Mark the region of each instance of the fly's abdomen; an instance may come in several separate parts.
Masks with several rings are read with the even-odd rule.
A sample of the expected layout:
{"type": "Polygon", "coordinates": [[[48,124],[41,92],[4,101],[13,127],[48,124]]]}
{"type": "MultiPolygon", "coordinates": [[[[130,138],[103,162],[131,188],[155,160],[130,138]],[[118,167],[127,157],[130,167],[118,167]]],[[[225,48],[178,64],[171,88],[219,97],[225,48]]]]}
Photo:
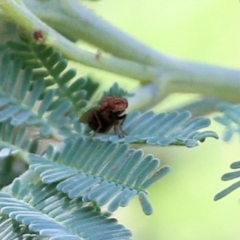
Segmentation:
{"type": "Polygon", "coordinates": [[[92,113],[89,120],[89,127],[94,131],[99,133],[103,133],[108,131],[116,124],[116,120],[118,123],[118,121],[113,114],[109,114],[108,112],[104,112],[98,113],[100,112],[96,111],[92,113]]]}

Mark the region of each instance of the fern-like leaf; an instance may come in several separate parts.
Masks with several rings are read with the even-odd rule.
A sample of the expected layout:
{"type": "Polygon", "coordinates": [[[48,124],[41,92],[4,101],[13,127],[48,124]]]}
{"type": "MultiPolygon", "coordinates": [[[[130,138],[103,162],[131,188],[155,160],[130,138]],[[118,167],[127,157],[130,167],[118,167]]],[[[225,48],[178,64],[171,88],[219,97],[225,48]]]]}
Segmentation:
{"type": "Polygon", "coordinates": [[[0,239],[3,240],[14,240],[18,239],[25,240],[39,240],[39,239],[38,235],[30,231],[29,230],[27,227],[12,219],[7,217],[6,215],[1,215],[0,218],[0,239]]]}
{"type": "Polygon", "coordinates": [[[169,166],[159,167],[160,161],[151,155],[144,156],[141,150],[130,149],[127,144],[120,145],[116,143],[106,142],[103,143],[99,140],[95,140],[80,138],[76,140],[68,140],[61,151],[54,152],[52,147],[48,147],[46,157],[30,154],[31,163],[30,168],[40,175],[41,180],[47,184],[58,182],[57,189],[62,192],[67,193],[69,197],[73,199],[81,197],[85,201],[96,201],[99,206],[108,204],[108,210],[112,212],[116,210],[120,206],[126,206],[135,195],[138,195],[144,212],[147,214],[152,214],[152,208],[147,198],[145,189],[169,172],[169,166]]]}
{"type": "Polygon", "coordinates": [[[66,99],[61,101],[55,100],[56,94],[56,89],[49,89],[45,90],[44,86],[45,82],[43,79],[35,80],[31,87],[32,71],[29,69],[21,70],[21,64],[18,60],[12,61],[9,58],[6,54],[1,61],[3,66],[0,70],[0,123],[10,119],[12,125],[17,126],[24,125],[34,125],[40,127],[40,132],[43,136],[56,135],[56,133],[63,135],[70,135],[77,130],[81,131],[81,126],[79,122],[77,113],[73,114],[72,103],[66,99]],[[72,115],[68,115],[70,111],[72,115]],[[75,129],[72,127],[74,123],[75,129]]]}
{"type": "Polygon", "coordinates": [[[112,96],[125,97],[129,97],[134,95],[129,93],[127,93],[129,92],[124,89],[120,87],[118,83],[114,83],[112,87],[111,86],[107,92],[106,90],[103,94],[103,98],[105,96],[114,95],[112,96]]]}
{"type": "Polygon", "coordinates": [[[64,194],[56,191],[56,187],[54,184],[46,185],[40,182],[36,183],[21,184],[21,180],[15,179],[13,186],[13,196],[5,193],[0,193],[0,212],[4,219],[3,223],[8,224],[11,228],[15,228],[13,223],[17,223],[17,227],[22,226],[23,228],[31,233],[35,233],[43,237],[47,237],[53,240],[64,240],[62,239],[81,240],[87,239],[94,240],[107,240],[130,239],[131,233],[121,225],[117,224],[116,219],[109,219],[104,215],[93,207],[85,204],[79,199],[71,200],[64,194]]]}
{"type": "Polygon", "coordinates": [[[86,97],[84,98],[89,101],[93,96],[98,89],[100,85],[98,82],[94,82],[94,81],[91,77],[87,77],[87,80],[84,86],[84,89],[87,93],[86,97]]]}
{"type": "Polygon", "coordinates": [[[219,105],[219,109],[224,113],[220,116],[215,117],[214,119],[225,127],[224,131],[224,135],[223,139],[226,141],[230,141],[234,134],[240,134],[240,105],[235,105],[228,103],[223,103],[219,105]]]}
{"type": "Polygon", "coordinates": [[[2,122],[0,125],[0,187],[4,186],[11,183],[13,179],[20,175],[24,171],[26,171],[27,167],[27,163],[29,162],[28,155],[29,152],[36,153],[38,147],[38,143],[37,139],[29,137],[29,132],[27,128],[23,127],[16,127],[12,125],[8,122],[2,122]],[[24,160],[23,161],[18,160],[24,160]]]}
{"type": "Polygon", "coordinates": [[[37,147],[37,143],[35,139],[32,139],[28,137],[28,129],[21,127],[16,127],[12,126],[9,122],[4,122],[0,123],[0,153],[2,157],[6,157],[10,155],[14,152],[16,155],[16,153],[20,153],[23,157],[27,158],[27,152],[36,152],[37,147]]]}
{"type": "MultiPolygon", "coordinates": [[[[233,191],[240,187],[240,179],[239,181],[233,184],[227,188],[215,195],[214,199],[216,201],[224,197],[229,194],[233,191]]],[[[232,172],[228,173],[227,173],[222,176],[222,180],[225,181],[231,180],[236,178],[240,178],[240,170],[232,172]]],[[[240,161],[239,161],[232,163],[230,166],[231,169],[240,169],[240,161]]]]}
{"type": "Polygon", "coordinates": [[[90,79],[90,83],[86,84],[88,82],[88,78],[84,77],[73,79],[77,76],[75,70],[67,68],[68,64],[68,61],[64,59],[60,53],[51,48],[33,43],[24,43],[8,42],[8,47],[10,48],[10,52],[13,59],[23,59],[23,65],[25,68],[30,66],[34,69],[33,74],[33,79],[44,78],[45,86],[50,86],[54,85],[56,88],[56,94],[59,98],[60,102],[64,98],[72,102],[74,111],[80,115],[82,109],[85,107],[90,96],[87,96],[87,90],[89,90],[89,84],[92,88],[88,95],[92,95],[94,90],[95,92],[99,85],[93,83],[90,79]]]}
{"type": "Polygon", "coordinates": [[[125,142],[132,143],[144,143],[152,145],[168,146],[169,145],[184,145],[188,147],[193,147],[198,145],[198,141],[202,142],[208,137],[218,138],[218,136],[215,132],[211,131],[207,131],[199,132],[200,129],[210,126],[210,121],[208,118],[202,117],[191,119],[191,115],[189,111],[181,112],[164,113],[158,114],[151,111],[142,114],[139,112],[134,112],[129,114],[124,122],[123,127],[124,132],[127,134],[124,138],[120,138],[115,135],[105,134],[94,137],[103,141],[125,142]]]}

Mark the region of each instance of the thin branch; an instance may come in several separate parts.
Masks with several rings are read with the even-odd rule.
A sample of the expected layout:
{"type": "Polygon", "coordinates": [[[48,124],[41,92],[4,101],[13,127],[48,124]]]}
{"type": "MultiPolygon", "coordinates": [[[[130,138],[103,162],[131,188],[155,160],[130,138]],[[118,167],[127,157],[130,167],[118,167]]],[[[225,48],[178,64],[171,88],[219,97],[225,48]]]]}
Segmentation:
{"type": "Polygon", "coordinates": [[[127,110],[128,111],[130,112],[136,110],[140,110],[143,112],[148,110],[160,103],[166,96],[163,94],[158,94],[161,92],[158,82],[153,82],[153,83],[138,87],[138,88],[133,91],[134,96],[128,98],[129,106],[127,110]]]}
{"type": "MultiPolygon", "coordinates": [[[[163,64],[167,60],[165,55],[160,54],[153,49],[128,35],[128,34],[114,26],[101,17],[96,15],[92,10],[83,5],[80,1],[72,0],[66,0],[48,1],[44,2],[37,0],[34,1],[30,0],[23,0],[26,4],[35,14],[55,28],[59,30],[68,36],[72,39],[76,40],[80,39],[100,48],[102,50],[110,53],[113,55],[123,59],[127,59],[136,62],[152,65],[160,63],[163,64]],[[53,14],[54,18],[48,14],[50,13],[44,9],[50,9],[53,14]],[[71,25],[70,29],[67,26],[71,25]],[[59,24],[59,22],[63,23],[65,24],[59,24]]],[[[171,61],[170,56],[168,61],[171,61]]]]}
{"type": "Polygon", "coordinates": [[[179,112],[188,110],[189,111],[191,112],[192,117],[196,117],[206,115],[217,111],[218,110],[217,107],[218,105],[221,101],[217,99],[208,97],[210,98],[206,98],[198,100],[197,100],[191,103],[189,103],[180,107],[169,110],[172,111],[179,111],[179,112]]]}
{"type": "Polygon", "coordinates": [[[155,78],[159,75],[159,71],[155,68],[127,60],[121,59],[114,57],[109,56],[103,53],[98,52],[95,54],[85,50],[78,47],[73,43],[43,22],[39,19],[31,12],[24,6],[20,5],[13,0],[0,0],[0,8],[19,25],[30,33],[29,37],[33,39],[33,33],[36,31],[41,31],[43,35],[43,43],[49,46],[52,46],[64,54],[68,58],[71,60],[76,61],[89,66],[101,69],[125,76],[132,78],[137,79],[144,83],[145,82],[149,82],[155,78]]]}
{"type": "Polygon", "coordinates": [[[236,69],[232,69],[204,64],[191,62],[174,58],[164,55],[141,43],[97,16],[78,1],[72,0],[45,1],[31,0],[25,0],[26,4],[36,15],[31,12],[13,0],[0,0],[0,8],[11,18],[18,24],[32,34],[37,30],[42,30],[44,37],[44,43],[55,47],[71,60],[78,61],[86,65],[106,70],[118,74],[137,79],[143,83],[156,81],[160,86],[161,94],[168,95],[175,92],[190,93],[196,93],[229,101],[240,101],[240,71],[236,69]],[[36,14],[57,29],[61,31],[66,28],[65,33],[73,39],[82,39],[90,43],[94,44],[101,49],[109,52],[117,57],[107,55],[100,52],[94,54],[78,47],[73,43],[64,37],[37,18],[36,14]]]}

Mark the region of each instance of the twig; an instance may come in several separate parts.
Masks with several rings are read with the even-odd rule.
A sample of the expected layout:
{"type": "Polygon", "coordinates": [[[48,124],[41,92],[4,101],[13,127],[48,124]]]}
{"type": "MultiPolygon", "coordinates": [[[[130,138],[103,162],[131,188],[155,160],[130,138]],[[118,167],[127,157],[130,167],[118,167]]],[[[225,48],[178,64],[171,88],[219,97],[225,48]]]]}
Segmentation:
{"type": "MultiPolygon", "coordinates": [[[[147,83],[156,82],[164,95],[168,95],[175,92],[190,93],[196,93],[233,102],[240,101],[240,71],[236,69],[232,69],[187,61],[173,58],[162,54],[141,43],[97,16],[78,1],[72,0],[45,1],[31,0],[25,0],[28,6],[36,15],[27,9],[13,0],[0,0],[0,8],[11,18],[18,24],[32,34],[37,30],[42,30],[44,38],[44,44],[53,46],[60,51],[71,60],[77,61],[89,66],[106,70],[117,74],[126,76],[137,79],[142,83],[147,83]],[[63,30],[63,26],[68,31],[68,35],[76,39],[80,38],[97,46],[101,51],[94,54],[80,48],[60,34],[36,17],[38,16],[48,22],[57,29],[63,30]],[[102,50],[106,51],[118,57],[106,55],[102,50]]],[[[148,96],[149,102],[151,96],[148,96]]]]}

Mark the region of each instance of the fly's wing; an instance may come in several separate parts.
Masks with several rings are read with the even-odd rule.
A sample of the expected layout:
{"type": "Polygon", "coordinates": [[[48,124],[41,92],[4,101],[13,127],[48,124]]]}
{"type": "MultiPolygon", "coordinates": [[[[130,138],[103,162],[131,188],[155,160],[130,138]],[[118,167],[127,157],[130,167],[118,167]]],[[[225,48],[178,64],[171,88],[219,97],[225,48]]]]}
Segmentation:
{"type": "Polygon", "coordinates": [[[92,114],[95,109],[96,108],[92,108],[90,109],[83,114],[80,118],[80,122],[88,124],[90,115],[92,114]]]}

